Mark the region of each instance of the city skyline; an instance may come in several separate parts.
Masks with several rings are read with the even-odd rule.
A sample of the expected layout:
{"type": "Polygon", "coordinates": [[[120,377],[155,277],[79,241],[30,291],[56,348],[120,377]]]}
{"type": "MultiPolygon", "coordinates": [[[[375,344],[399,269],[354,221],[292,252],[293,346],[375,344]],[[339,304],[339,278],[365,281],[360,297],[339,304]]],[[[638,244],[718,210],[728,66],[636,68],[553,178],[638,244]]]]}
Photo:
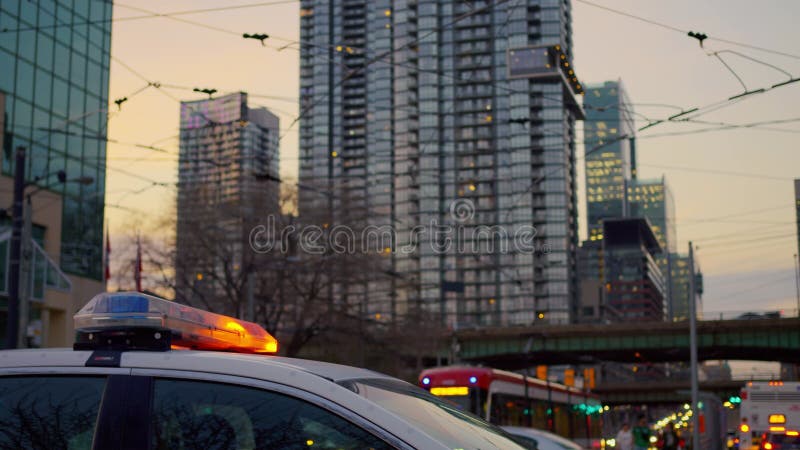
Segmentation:
{"type": "MultiPolygon", "coordinates": [[[[790,237],[777,238],[793,231],[794,213],[791,201],[793,157],[789,150],[792,133],[755,129],[700,133],[692,135],[651,138],[647,136],[702,128],[688,124],[667,124],[641,133],[638,148],[639,172],[644,178],[666,174],[676,194],[679,249],[684,249],[689,238],[701,247],[698,254],[707,276],[705,307],[712,312],[726,309],[747,310],[749,295],[737,291],[771,280],[779,280],[782,287],[768,292],[766,307],[790,307],[794,305],[791,260],[795,240],[790,237]],[[748,237],[742,240],[764,239],[727,249],[721,243],[730,244],[740,233],[748,237]],[[747,151],[751,147],[764,148],[756,161],[747,151]],[[731,278],[736,284],[722,283],[731,278]]],[[[298,52],[279,48],[299,39],[298,4],[267,6],[268,26],[251,10],[220,12],[213,16],[187,15],[184,19],[232,30],[271,31],[273,36],[265,42],[274,48],[262,48],[257,42],[163,18],[115,23],[113,46],[117,58],[151,79],[188,88],[205,87],[297,98],[298,52]],[[189,61],[165,47],[154,59],[139,49],[167,41],[185,52],[225,54],[220,66],[253,68],[249,71],[231,71],[221,72],[200,60],[189,61]]],[[[705,55],[693,39],[574,1],[575,65],[584,81],[624,78],[634,103],[673,103],[686,107],[715,101],[738,92],[736,81],[719,63],[705,55]],[[653,67],[662,67],[675,83],[654,83],[653,67]],[[616,45],[627,37],[621,30],[631,30],[643,44],[635,46],[616,45]],[[651,58],[663,66],[645,64],[651,58]]],[[[762,9],[759,17],[777,24],[763,31],[747,20],[750,12],[745,2],[696,7],[688,2],[666,5],[622,2],[613,7],[681,26],[705,26],[708,34],[787,51],[783,43],[797,41],[786,15],[762,9]],[[718,19],[721,10],[726,20],[718,19]]],[[[155,142],[174,133],[173,128],[153,125],[171,123],[156,112],[147,120],[148,111],[175,109],[177,104],[152,86],[122,105],[122,109],[110,122],[110,137],[123,142],[168,146],[169,141],[155,142]]],[[[799,95],[796,85],[742,101],[748,106],[734,106],[708,116],[709,121],[748,123],[787,117],[787,106],[799,95]]],[[[112,144],[111,166],[132,168],[162,180],[175,179],[171,156],[112,144]]],[[[123,208],[167,203],[164,188],[152,187],[137,196],[128,193],[146,187],[148,183],[117,175],[110,182],[108,204],[124,196],[123,208]]],[[[297,111],[295,103],[263,99],[268,106],[287,110],[283,133],[285,138],[282,178],[293,179],[296,163],[296,125],[286,131],[297,111]]],[[[112,64],[112,98],[122,98],[147,84],[117,63],[112,64]]],[[[737,68],[753,86],[779,81],[779,73],[737,61],[737,68]]],[[[796,60],[753,50],[746,51],[798,73],[796,60]]],[[[129,224],[130,211],[109,209],[112,234],[129,224]]],[[[637,107],[636,113],[659,118],[678,112],[653,106],[637,107]]],[[[116,17],[142,14],[117,4],[116,17]]],[[[164,11],[158,3],[142,3],[141,8],[164,11]]],[[[211,3],[189,6],[184,9],[215,5],[211,3]]],[[[160,89],[175,96],[179,90],[160,89]]],[[[580,193],[583,197],[582,176],[579,172],[580,193]]]]}

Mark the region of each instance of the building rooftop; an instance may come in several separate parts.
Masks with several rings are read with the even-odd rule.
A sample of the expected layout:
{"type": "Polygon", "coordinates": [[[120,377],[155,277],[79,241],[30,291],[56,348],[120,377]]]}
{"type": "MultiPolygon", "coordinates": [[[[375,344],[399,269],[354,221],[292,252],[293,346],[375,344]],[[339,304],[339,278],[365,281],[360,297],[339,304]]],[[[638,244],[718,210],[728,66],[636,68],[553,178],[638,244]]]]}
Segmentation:
{"type": "Polygon", "coordinates": [[[649,220],[645,218],[616,218],[614,219],[606,219],[603,221],[604,229],[604,238],[607,244],[622,244],[631,243],[639,240],[643,240],[645,245],[651,253],[657,253],[663,251],[653,231],[649,220]]]}

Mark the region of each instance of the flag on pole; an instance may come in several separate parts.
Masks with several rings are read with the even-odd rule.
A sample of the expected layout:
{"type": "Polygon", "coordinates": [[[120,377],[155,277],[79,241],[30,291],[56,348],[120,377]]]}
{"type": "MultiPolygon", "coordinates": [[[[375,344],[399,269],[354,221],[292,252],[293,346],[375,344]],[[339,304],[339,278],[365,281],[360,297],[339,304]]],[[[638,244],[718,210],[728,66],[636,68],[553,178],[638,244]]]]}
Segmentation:
{"type": "Polygon", "coordinates": [[[111,279],[110,262],[111,247],[110,242],[110,231],[107,223],[106,232],[106,238],[105,261],[105,281],[107,282],[111,279]]]}
{"type": "Polygon", "coordinates": [[[135,268],[135,275],[136,291],[142,292],[142,258],[140,237],[137,234],[137,248],[135,268]]]}

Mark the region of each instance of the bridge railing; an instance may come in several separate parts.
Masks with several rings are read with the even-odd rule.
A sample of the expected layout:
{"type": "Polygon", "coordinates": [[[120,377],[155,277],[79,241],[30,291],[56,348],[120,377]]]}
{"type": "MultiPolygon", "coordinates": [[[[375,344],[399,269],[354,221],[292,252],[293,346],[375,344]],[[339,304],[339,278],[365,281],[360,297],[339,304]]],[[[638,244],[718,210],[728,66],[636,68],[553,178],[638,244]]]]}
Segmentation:
{"type": "Polygon", "coordinates": [[[703,311],[701,320],[750,320],[798,317],[798,308],[779,308],[775,309],[757,308],[750,309],[717,311],[703,311]]]}

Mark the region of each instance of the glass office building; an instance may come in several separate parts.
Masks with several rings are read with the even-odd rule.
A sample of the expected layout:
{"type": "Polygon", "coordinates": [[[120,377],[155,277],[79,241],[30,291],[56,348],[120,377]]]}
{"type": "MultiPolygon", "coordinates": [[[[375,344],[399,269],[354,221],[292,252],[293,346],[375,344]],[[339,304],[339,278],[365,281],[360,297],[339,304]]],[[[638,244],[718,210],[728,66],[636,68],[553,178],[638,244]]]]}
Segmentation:
{"type": "Polygon", "coordinates": [[[666,252],[675,253],[677,249],[677,235],[675,219],[675,204],[673,195],[664,177],[658,179],[640,180],[633,181],[628,187],[628,199],[630,207],[631,217],[643,217],[648,219],[659,244],[666,252]]]}
{"type": "Polygon", "coordinates": [[[596,238],[602,231],[602,220],[606,218],[618,218],[627,216],[626,188],[636,176],[635,133],[636,131],[633,108],[621,81],[608,81],[595,85],[587,85],[584,106],[586,110],[586,119],[584,123],[585,177],[587,193],[587,222],[589,239],[596,238]]]}
{"type": "Polygon", "coordinates": [[[647,218],[662,249],[657,258],[659,266],[667,281],[667,317],[670,321],[676,317],[684,317],[682,311],[688,311],[688,290],[678,284],[681,280],[673,280],[673,274],[677,274],[673,267],[673,258],[681,259],[677,249],[677,237],[674,198],[664,176],[658,179],[642,180],[634,180],[628,187],[628,201],[632,217],[642,217],[647,218]]]}
{"type": "Polygon", "coordinates": [[[415,311],[439,314],[444,324],[453,328],[490,325],[570,322],[576,307],[577,207],[575,177],[575,121],[584,118],[578,97],[583,92],[572,65],[571,2],[560,0],[527,0],[494,4],[486,1],[456,2],[437,0],[302,0],[301,5],[301,63],[300,182],[309,188],[300,191],[300,216],[328,210],[331,223],[394,228],[395,243],[385,257],[386,271],[398,275],[389,281],[339,287],[341,297],[366,306],[369,315],[393,318],[415,311]],[[481,239],[464,238],[472,251],[438,251],[439,238],[430,232],[416,234],[417,227],[430,227],[431,223],[459,228],[464,236],[475,237],[477,229],[512,235],[528,226],[537,232],[532,251],[489,249],[481,239]],[[397,251],[412,240],[417,244],[413,252],[397,251]]]}
{"type": "Polygon", "coordinates": [[[13,177],[15,148],[27,147],[26,174],[28,181],[41,176],[39,185],[63,194],[63,212],[59,265],[65,272],[98,280],[103,278],[103,237],[108,89],[112,6],[111,1],[95,0],[3,0],[0,4],[0,89],[6,96],[6,115],[2,155],[2,173],[13,177]],[[59,183],[55,173],[64,169],[68,179],[91,177],[92,183],[59,183]]]}

